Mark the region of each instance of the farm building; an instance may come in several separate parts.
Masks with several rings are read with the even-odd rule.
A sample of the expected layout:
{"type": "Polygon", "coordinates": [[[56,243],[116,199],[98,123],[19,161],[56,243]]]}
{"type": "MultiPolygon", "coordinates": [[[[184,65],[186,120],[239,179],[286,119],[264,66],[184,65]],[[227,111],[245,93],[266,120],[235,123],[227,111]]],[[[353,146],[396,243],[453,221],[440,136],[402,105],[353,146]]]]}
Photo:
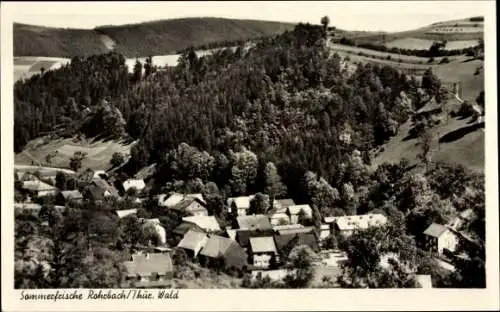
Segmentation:
{"type": "Polygon", "coordinates": [[[81,202],[83,199],[83,195],[80,191],[76,190],[68,190],[66,191],[61,191],[57,196],[57,201],[62,204],[70,202],[81,202]]]}
{"type": "Polygon", "coordinates": [[[272,236],[267,236],[263,237],[250,237],[250,247],[251,263],[255,269],[265,269],[272,268],[278,260],[278,254],[274,240],[272,236]]]}
{"type": "Polygon", "coordinates": [[[227,199],[228,211],[230,213],[234,215],[240,216],[244,216],[248,213],[247,212],[250,207],[250,202],[255,196],[256,195],[252,195],[248,196],[232,197],[227,199]]]}
{"type": "Polygon", "coordinates": [[[199,253],[200,263],[207,266],[219,268],[223,268],[227,270],[245,270],[248,264],[247,260],[248,256],[244,249],[234,241],[226,237],[215,235],[211,235],[204,246],[199,253]]]}
{"type": "Polygon", "coordinates": [[[457,247],[459,239],[455,233],[454,233],[444,225],[433,223],[423,232],[423,246],[426,250],[442,254],[445,249],[454,252],[457,247]]]}
{"type": "Polygon", "coordinates": [[[204,233],[196,232],[198,231],[189,230],[178,244],[177,247],[184,249],[189,257],[196,258],[203,247],[204,247],[208,240],[208,236],[204,233]]]}
{"type": "Polygon", "coordinates": [[[126,261],[123,263],[126,269],[125,281],[125,285],[129,287],[135,287],[139,288],[144,287],[149,287],[160,286],[169,281],[173,277],[174,267],[169,253],[148,253],[146,254],[134,254],[131,261],[126,261]]]}

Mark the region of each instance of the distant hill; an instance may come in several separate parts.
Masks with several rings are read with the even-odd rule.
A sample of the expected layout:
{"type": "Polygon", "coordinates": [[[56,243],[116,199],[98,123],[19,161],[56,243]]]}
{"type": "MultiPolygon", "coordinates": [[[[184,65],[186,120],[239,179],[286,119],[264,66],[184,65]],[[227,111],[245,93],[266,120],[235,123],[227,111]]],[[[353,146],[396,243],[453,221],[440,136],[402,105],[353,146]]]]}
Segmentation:
{"type": "Polygon", "coordinates": [[[293,29],[294,24],[277,22],[252,20],[241,20],[218,18],[185,18],[116,26],[103,26],[92,29],[68,29],[46,27],[14,23],[14,56],[30,56],[71,57],[77,55],[82,56],[107,52],[111,49],[130,57],[171,54],[191,46],[198,46],[216,42],[240,40],[245,40],[258,37],[277,34],[293,29]]]}

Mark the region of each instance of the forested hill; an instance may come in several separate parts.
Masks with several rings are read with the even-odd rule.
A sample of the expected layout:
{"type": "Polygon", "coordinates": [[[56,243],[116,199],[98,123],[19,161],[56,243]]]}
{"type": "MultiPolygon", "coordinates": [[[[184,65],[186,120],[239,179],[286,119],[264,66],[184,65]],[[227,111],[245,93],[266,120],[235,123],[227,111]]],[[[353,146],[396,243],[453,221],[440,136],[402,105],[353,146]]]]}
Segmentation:
{"type": "Polygon", "coordinates": [[[171,54],[191,46],[201,46],[216,43],[227,43],[265,36],[278,34],[293,28],[294,24],[267,21],[227,19],[221,18],[185,18],[117,26],[104,26],[93,29],[68,29],[45,27],[14,23],[14,56],[37,56],[60,57],[86,56],[107,52],[111,49],[128,57],[171,54]]]}
{"type": "MultiPolygon", "coordinates": [[[[140,140],[132,150],[131,168],[137,170],[143,166],[155,162],[163,163],[167,152],[178,147],[183,142],[214,155],[220,154],[223,160],[230,151],[250,150],[262,161],[273,161],[280,169],[292,174],[313,170],[330,181],[342,182],[344,176],[354,174],[340,165],[342,161],[348,159],[354,149],[359,150],[367,162],[368,151],[396,133],[399,124],[407,120],[409,111],[419,105],[416,95],[418,83],[393,68],[360,64],[352,74],[348,71],[340,57],[330,55],[324,44],[325,32],[321,26],[299,25],[294,30],[272,38],[263,38],[253,49],[228,49],[199,59],[194,52],[185,52],[176,68],[154,73],[152,68],[146,68],[145,77],[141,77],[139,69],[129,76],[122,54],[110,53],[84,59],[74,58],[69,66],[37,76],[15,85],[15,148],[19,152],[27,141],[57,128],[69,135],[78,132],[93,136],[128,136],[140,140]]],[[[248,182],[249,191],[255,181],[243,171],[235,173],[248,182]]],[[[246,188],[233,191],[242,194],[246,188]]],[[[227,183],[222,176],[221,186],[227,183]]]]}

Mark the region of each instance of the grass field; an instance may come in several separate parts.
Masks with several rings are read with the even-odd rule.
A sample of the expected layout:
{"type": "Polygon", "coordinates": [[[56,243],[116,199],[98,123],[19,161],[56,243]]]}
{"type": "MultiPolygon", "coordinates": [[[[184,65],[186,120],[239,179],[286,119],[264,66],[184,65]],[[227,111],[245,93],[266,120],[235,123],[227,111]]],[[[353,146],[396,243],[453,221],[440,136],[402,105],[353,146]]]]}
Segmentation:
{"type": "Polygon", "coordinates": [[[455,41],[448,41],[444,49],[447,50],[452,50],[463,49],[476,46],[480,43],[479,42],[478,40],[459,40],[455,41]]]}
{"type": "MultiPolygon", "coordinates": [[[[457,135],[458,139],[445,143],[440,143],[438,149],[434,151],[433,160],[438,160],[462,165],[476,171],[484,171],[484,132],[481,128],[461,136],[457,135]]],[[[420,152],[420,147],[417,139],[404,140],[408,133],[411,127],[411,122],[409,121],[401,126],[399,133],[383,146],[383,151],[372,160],[372,165],[377,166],[385,162],[396,163],[405,158],[409,160],[411,165],[417,163],[417,156],[420,152]]],[[[445,135],[452,133],[457,133],[461,129],[465,129],[470,126],[469,119],[461,120],[450,117],[448,124],[440,125],[434,128],[440,139],[445,135]]]]}
{"type": "Polygon", "coordinates": [[[409,49],[412,50],[428,50],[432,45],[434,41],[433,40],[416,38],[410,37],[406,37],[408,38],[402,38],[391,41],[385,44],[389,48],[409,49]]]}
{"type": "Polygon", "coordinates": [[[109,163],[113,153],[118,152],[126,155],[130,155],[130,149],[134,143],[126,143],[114,141],[95,141],[73,140],[72,138],[58,139],[45,142],[44,138],[39,138],[29,142],[23,152],[15,155],[15,163],[18,165],[31,165],[36,158],[40,164],[64,168],[69,168],[69,161],[75,152],[80,151],[87,153],[87,158],[83,161],[82,166],[97,170],[105,170],[111,167],[109,163]],[[56,152],[50,163],[46,163],[46,156],[51,152],[56,152]]]}

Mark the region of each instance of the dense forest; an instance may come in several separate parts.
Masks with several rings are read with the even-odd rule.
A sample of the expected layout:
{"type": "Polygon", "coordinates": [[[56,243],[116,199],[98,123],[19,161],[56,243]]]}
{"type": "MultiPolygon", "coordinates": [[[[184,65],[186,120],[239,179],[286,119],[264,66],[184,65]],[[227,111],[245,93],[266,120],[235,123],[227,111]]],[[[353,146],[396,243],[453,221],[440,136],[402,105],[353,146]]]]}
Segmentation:
{"type": "Polygon", "coordinates": [[[173,54],[180,50],[193,46],[207,45],[217,42],[226,42],[246,40],[263,36],[277,35],[287,30],[293,29],[294,24],[267,21],[226,19],[222,18],[184,18],[180,19],[163,20],[144,23],[113,26],[103,26],[92,29],[53,28],[14,23],[14,56],[38,56],[61,57],[90,56],[94,54],[105,53],[110,51],[101,40],[101,34],[114,41],[114,51],[122,54],[126,57],[144,57],[150,55],[160,55],[173,54]]]}
{"type": "MultiPolygon", "coordinates": [[[[374,170],[370,165],[370,151],[395,135],[402,124],[431,97],[440,97],[439,80],[428,70],[421,83],[391,67],[357,63],[352,71],[338,55],[331,55],[326,48],[325,27],[299,24],[292,30],[271,38],[260,38],[252,49],[227,49],[199,58],[192,49],[184,52],[177,67],[159,70],[146,61],[144,70],[139,62],[129,75],[123,55],[111,53],[84,58],[74,57],[68,66],[15,83],[15,150],[20,151],[29,140],[47,133],[70,136],[75,134],[139,140],[131,152],[131,158],[119,174],[129,177],[145,166],[156,162],[156,171],[143,195],[151,199],[154,194],[173,191],[205,194],[209,211],[223,223],[228,220],[223,208],[226,197],[259,193],[275,198],[291,197],[298,203],[309,203],[313,209],[313,224],[318,230],[323,216],[359,214],[378,211],[388,216],[393,226],[367,238],[360,234],[345,241],[331,241],[346,252],[350,260],[341,279],[344,287],[407,287],[404,276],[398,277],[379,271],[375,267],[383,253],[405,249],[420,273],[435,270],[436,265],[420,260],[416,262],[414,255],[417,251],[415,239],[433,222],[446,223],[459,212],[472,208],[478,217],[466,226],[478,242],[467,247],[474,260],[457,269],[456,273],[439,278],[438,285],[445,286],[484,287],[484,176],[469,172],[464,167],[433,162],[424,135],[421,158],[424,165],[415,170],[404,161],[398,164],[385,164],[374,170]],[[357,256],[356,250],[370,251],[370,256],[357,256]],[[390,284],[379,284],[374,276],[378,277],[390,284]],[[355,261],[362,258],[369,259],[361,264],[355,261]]],[[[72,238],[68,234],[78,227],[70,222],[97,223],[95,234],[86,240],[105,246],[126,243],[140,239],[132,237],[133,229],[110,215],[113,203],[106,207],[91,207],[76,217],[63,222],[60,214],[53,212],[44,217],[56,225],[48,235],[61,235],[68,243],[72,238]],[[105,236],[100,231],[115,231],[120,234],[105,236]],[[94,213],[108,216],[101,219],[91,217],[94,213]]],[[[96,271],[108,285],[114,285],[117,273],[104,267],[96,271]]],[[[251,208],[256,214],[263,211],[265,196],[258,196],[251,208]]],[[[142,213],[149,217],[157,216],[156,206],[148,200],[142,213]]],[[[29,217],[15,230],[33,235],[29,217]]],[[[87,276],[77,285],[94,285],[88,281],[96,278],[91,271],[79,272],[87,276]]],[[[74,286],[69,280],[61,281],[55,277],[54,285],[74,286]]],[[[76,270],[59,259],[55,263],[65,270],[76,270]]],[[[38,273],[34,271],[33,275],[17,282],[21,285],[35,279],[38,273]]],[[[79,242],[77,251],[82,253],[87,243],[79,242]]],[[[162,219],[163,224],[175,224],[176,220],[162,219]]],[[[58,250],[61,255],[69,257],[70,252],[58,250]]],[[[19,254],[25,250],[20,240],[19,254]]],[[[103,258],[113,258],[105,251],[103,258]]],[[[293,281],[300,288],[306,284],[293,281]]]]}

